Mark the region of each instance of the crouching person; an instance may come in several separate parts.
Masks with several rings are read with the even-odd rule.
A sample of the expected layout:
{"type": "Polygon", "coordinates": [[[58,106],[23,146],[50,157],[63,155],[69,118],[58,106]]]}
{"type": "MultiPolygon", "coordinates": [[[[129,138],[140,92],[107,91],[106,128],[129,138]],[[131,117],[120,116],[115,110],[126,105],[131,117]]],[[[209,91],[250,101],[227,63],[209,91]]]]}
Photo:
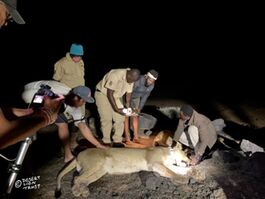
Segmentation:
{"type": "Polygon", "coordinates": [[[86,102],[90,103],[94,103],[94,99],[91,95],[91,89],[85,86],[78,86],[71,89],[71,88],[67,86],[63,83],[52,80],[39,80],[41,81],[30,82],[24,86],[24,90],[22,94],[22,98],[26,103],[30,103],[33,96],[37,92],[41,85],[46,85],[50,86],[52,91],[57,94],[64,96],[64,100],[62,106],[64,106],[64,110],[60,110],[58,115],[55,119],[55,123],[58,127],[59,137],[63,145],[64,151],[64,161],[67,162],[75,157],[73,156],[71,151],[70,140],[70,135],[69,131],[68,124],[69,123],[74,121],[75,126],[77,126],[84,137],[90,142],[98,148],[107,148],[99,143],[97,139],[93,135],[89,127],[87,126],[84,114],[82,108],[86,102]]]}
{"type": "Polygon", "coordinates": [[[93,135],[90,129],[86,124],[84,116],[82,115],[82,111],[81,107],[87,102],[90,103],[94,103],[94,98],[91,97],[91,92],[89,88],[85,86],[77,86],[72,89],[65,97],[65,111],[61,114],[59,114],[57,119],[55,123],[58,127],[59,137],[62,142],[64,149],[65,156],[64,161],[67,162],[74,158],[74,157],[71,151],[70,143],[70,139],[68,126],[68,122],[70,118],[74,120],[74,124],[78,127],[83,136],[90,142],[98,148],[108,148],[106,147],[100,143],[98,141],[93,135]]]}
{"type": "Polygon", "coordinates": [[[195,154],[190,157],[190,165],[194,166],[200,163],[204,156],[206,156],[213,147],[217,140],[217,134],[215,128],[210,120],[210,119],[194,110],[190,105],[183,105],[180,110],[179,121],[178,126],[173,138],[173,142],[171,147],[174,147],[178,141],[183,144],[193,149],[195,154]]]}

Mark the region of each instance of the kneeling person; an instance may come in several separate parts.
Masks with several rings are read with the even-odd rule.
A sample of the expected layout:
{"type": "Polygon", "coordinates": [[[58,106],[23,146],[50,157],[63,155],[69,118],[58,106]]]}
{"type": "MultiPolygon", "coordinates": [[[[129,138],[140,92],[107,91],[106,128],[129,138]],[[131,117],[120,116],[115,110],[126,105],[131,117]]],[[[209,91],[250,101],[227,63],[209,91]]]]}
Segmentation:
{"type": "Polygon", "coordinates": [[[189,147],[194,149],[195,155],[191,156],[191,160],[190,164],[195,165],[199,163],[204,155],[213,147],[217,140],[217,134],[215,128],[212,123],[210,119],[194,110],[190,105],[183,105],[180,110],[180,117],[178,126],[173,139],[172,147],[174,147],[178,141],[183,144],[189,147]]]}

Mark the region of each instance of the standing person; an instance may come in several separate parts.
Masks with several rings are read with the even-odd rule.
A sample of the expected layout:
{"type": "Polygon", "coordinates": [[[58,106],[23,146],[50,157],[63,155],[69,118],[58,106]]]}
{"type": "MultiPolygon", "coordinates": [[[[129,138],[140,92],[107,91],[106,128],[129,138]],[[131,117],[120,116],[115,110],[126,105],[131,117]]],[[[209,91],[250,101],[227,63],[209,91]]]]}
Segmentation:
{"type": "Polygon", "coordinates": [[[4,26],[8,25],[8,22],[13,20],[18,24],[25,24],[25,22],[17,10],[17,1],[15,0],[0,0],[0,30],[2,26],[4,26]]]}
{"type": "Polygon", "coordinates": [[[191,156],[191,160],[190,164],[195,165],[199,163],[204,155],[206,155],[209,151],[213,147],[217,140],[217,133],[214,126],[209,118],[204,115],[199,113],[193,109],[190,105],[182,105],[180,109],[180,117],[177,129],[175,133],[173,138],[173,142],[171,147],[174,147],[178,141],[187,146],[194,149],[195,155],[191,156]]]}
{"type": "Polygon", "coordinates": [[[124,129],[125,114],[123,111],[124,105],[126,108],[130,108],[131,96],[134,82],[138,80],[140,76],[140,71],[137,69],[132,69],[126,68],[128,69],[116,69],[110,70],[96,86],[96,91],[95,96],[97,108],[100,116],[101,128],[103,135],[103,143],[110,145],[113,138],[113,147],[123,147],[122,141],[122,137],[124,129]],[[113,126],[114,134],[111,140],[111,138],[112,127],[113,126]],[[124,102],[123,97],[125,97],[125,106],[124,102]]]}
{"type": "MultiPolygon", "coordinates": [[[[134,84],[132,95],[131,104],[131,106],[134,111],[135,112],[139,114],[144,106],[153,89],[154,89],[155,83],[158,77],[158,73],[157,71],[152,69],[147,72],[147,74],[143,75],[140,76],[139,80],[137,80],[134,84]]],[[[134,134],[133,142],[138,142],[139,138],[139,116],[137,115],[135,116],[125,117],[125,138],[126,142],[130,142],[131,138],[130,137],[130,119],[132,119],[132,122],[134,134]]]]}
{"type": "Polygon", "coordinates": [[[66,53],[66,56],[57,61],[54,66],[54,70],[53,79],[57,81],[61,82],[68,86],[68,87],[73,88],[77,86],[84,86],[85,84],[85,77],[84,79],[85,72],[84,63],[82,59],[82,57],[84,54],[83,47],[81,44],[77,44],[73,43],[70,48],[70,51],[66,53]]]}
{"type": "MultiPolygon", "coordinates": [[[[82,59],[82,57],[84,54],[83,46],[80,44],[73,43],[70,48],[70,51],[66,53],[66,56],[57,61],[54,66],[54,70],[53,79],[60,82],[65,84],[66,85],[71,88],[73,88],[77,86],[85,86],[85,77],[84,79],[85,74],[85,70],[84,63],[82,59]]],[[[82,112],[85,116],[85,103],[82,108],[82,112]]]]}
{"type": "Polygon", "coordinates": [[[74,157],[71,151],[70,142],[70,135],[69,130],[68,123],[73,120],[75,125],[76,126],[77,126],[84,137],[90,142],[98,148],[106,148],[105,146],[98,142],[98,140],[94,137],[83,116],[81,108],[86,102],[90,103],[94,103],[94,99],[91,96],[91,91],[88,87],[84,86],[77,86],[72,89],[65,97],[65,105],[66,105],[64,113],[58,115],[58,117],[55,123],[58,127],[59,136],[63,144],[65,155],[64,161],[67,162],[74,158],[74,157]]]}

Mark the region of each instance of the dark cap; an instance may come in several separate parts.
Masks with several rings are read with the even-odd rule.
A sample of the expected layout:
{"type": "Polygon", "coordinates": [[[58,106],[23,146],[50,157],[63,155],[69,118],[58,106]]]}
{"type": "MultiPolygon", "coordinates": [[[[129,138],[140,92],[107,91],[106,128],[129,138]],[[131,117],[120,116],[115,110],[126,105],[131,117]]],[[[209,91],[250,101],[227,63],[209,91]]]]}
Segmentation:
{"type": "Polygon", "coordinates": [[[89,88],[85,86],[78,86],[74,88],[73,88],[71,92],[76,95],[80,97],[84,100],[89,103],[94,103],[95,101],[93,97],[91,97],[91,92],[90,88],[89,88]]]}
{"type": "Polygon", "coordinates": [[[2,0],[5,4],[8,10],[10,15],[11,15],[13,20],[18,24],[25,24],[25,22],[23,18],[21,16],[17,10],[17,0],[2,0]]]}
{"type": "Polygon", "coordinates": [[[193,112],[193,108],[189,105],[182,105],[180,111],[183,112],[184,115],[190,117],[192,116],[193,112]]]}

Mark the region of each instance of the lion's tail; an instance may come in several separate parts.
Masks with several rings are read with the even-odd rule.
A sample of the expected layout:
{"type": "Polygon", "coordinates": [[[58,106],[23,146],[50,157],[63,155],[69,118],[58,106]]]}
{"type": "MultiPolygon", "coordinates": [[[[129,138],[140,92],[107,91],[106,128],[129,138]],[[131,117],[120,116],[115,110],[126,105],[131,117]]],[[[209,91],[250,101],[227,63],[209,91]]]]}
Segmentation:
{"type": "Polygon", "coordinates": [[[56,197],[54,198],[59,198],[61,195],[61,180],[63,177],[64,176],[75,168],[77,167],[77,162],[75,157],[74,159],[69,162],[63,166],[63,167],[58,173],[56,178],[57,184],[57,185],[54,196],[56,197]]]}

